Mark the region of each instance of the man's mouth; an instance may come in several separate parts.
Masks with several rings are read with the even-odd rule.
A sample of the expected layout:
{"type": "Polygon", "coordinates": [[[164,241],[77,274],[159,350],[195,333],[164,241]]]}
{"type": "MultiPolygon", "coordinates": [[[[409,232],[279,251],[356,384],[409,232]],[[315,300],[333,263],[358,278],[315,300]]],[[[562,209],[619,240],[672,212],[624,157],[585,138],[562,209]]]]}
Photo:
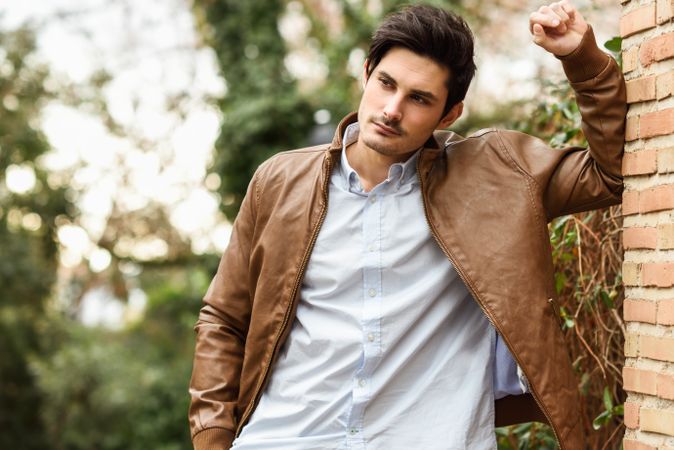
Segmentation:
{"type": "Polygon", "coordinates": [[[391,127],[382,123],[377,121],[373,121],[373,123],[377,131],[381,134],[383,134],[389,136],[400,136],[402,133],[397,129],[391,127]]]}

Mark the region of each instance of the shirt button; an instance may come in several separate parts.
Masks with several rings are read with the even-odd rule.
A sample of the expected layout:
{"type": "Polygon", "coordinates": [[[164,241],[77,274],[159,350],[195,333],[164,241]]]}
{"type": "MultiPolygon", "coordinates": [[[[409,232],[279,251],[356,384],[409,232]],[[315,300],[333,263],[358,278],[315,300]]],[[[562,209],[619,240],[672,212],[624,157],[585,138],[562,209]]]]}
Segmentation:
{"type": "Polygon", "coordinates": [[[372,252],[375,251],[376,248],[375,244],[369,244],[368,247],[368,251],[372,252]]]}
{"type": "Polygon", "coordinates": [[[364,387],[366,384],[366,380],[362,379],[360,379],[358,383],[360,387],[364,387]]]}
{"type": "Polygon", "coordinates": [[[372,288],[368,290],[368,295],[371,297],[375,297],[377,293],[378,292],[374,289],[372,288]]]}
{"type": "Polygon", "coordinates": [[[370,198],[370,203],[374,204],[376,201],[376,195],[372,195],[370,198]]]}
{"type": "Polygon", "coordinates": [[[353,428],[349,430],[350,434],[353,435],[357,434],[358,432],[358,430],[354,428],[353,428]]]}
{"type": "Polygon", "coordinates": [[[367,338],[369,342],[373,342],[375,338],[375,337],[373,333],[369,333],[367,336],[367,338]]]}

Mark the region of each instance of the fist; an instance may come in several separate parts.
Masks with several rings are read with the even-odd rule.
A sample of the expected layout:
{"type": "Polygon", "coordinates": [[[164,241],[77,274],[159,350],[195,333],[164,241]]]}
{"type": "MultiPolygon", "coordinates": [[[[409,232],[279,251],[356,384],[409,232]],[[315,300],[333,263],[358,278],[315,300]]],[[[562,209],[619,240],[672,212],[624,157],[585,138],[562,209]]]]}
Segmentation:
{"type": "Polygon", "coordinates": [[[579,45],[587,29],[588,25],[582,16],[568,0],[562,0],[541,7],[529,16],[529,27],[532,34],[534,43],[557,56],[564,56],[573,52],[579,45]]]}

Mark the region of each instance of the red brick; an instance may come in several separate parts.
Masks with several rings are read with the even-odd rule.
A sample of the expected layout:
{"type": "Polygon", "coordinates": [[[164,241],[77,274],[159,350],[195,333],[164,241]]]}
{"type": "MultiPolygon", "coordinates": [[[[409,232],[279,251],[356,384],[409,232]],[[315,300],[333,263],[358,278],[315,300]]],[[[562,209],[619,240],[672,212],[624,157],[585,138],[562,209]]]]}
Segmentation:
{"type": "Polygon", "coordinates": [[[640,429],[643,431],[648,431],[672,436],[674,433],[674,411],[659,409],[654,409],[642,407],[640,410],[640,429]]]}
{"type": "Polygon", "coordinates": [[[639,355],[645,357],[663,361],[667,361],[674,362],[674,339],[665,337],[645,336],[643,335],[639,337],[639,355]]]}
{"type": "Polygon", "coordinates": [[[659,173],[665,173],[674,172],[674,146],[669,148],[661,148],[657,150],[657,165],[659,173]]]}
{"type": "Polygon", "coordinates": [[[654,27],[656,24],[656,8],[655,4],[654,4],[636,9],[624,15],[620,21],[620,33],[622,37],[626,37],[640,31],[654,27]]]}
{"type": "Polygon", "coordinates": [[[659,300],[657,304],[657,323],[664,325],[674,325],[674,300],[659,300]]]}
{"type": "Polygon", "coordinates": [[[624,309],[623,313],[625,321],[642,322],[656,324],[657,308],[657,303],[653,301],[641,300],[625,299],[624,304],[624,309]]]}
{"type": "Polygon", "coordinates": [[[655,37],[642,43],[640,50],[640,61],[643,66],[647,66],[657,61],[665,60],[674,56],[674,32],[670,32],[665,34],[655,37]]]}
{"type": "Polygon", "coordinates": [[[658,231],[656,227],[630,227],[623,229],[623,246],[627,249],[638,249],[640,248],[655,249],[657,245],[658,231]]]}
{"type": "Polygon", "coordinates": [[[662,263],[643,263],[641,268],[642,274],[642,284],[645,286],[650,286],[667,287],[674,286],[674,262],[666,262],[662,263]]]}
{"type": "Polygon", "coordinates": [[[656,95],[657,99],[662,99],[674,95],[674,70],[666,73],[658,75],[656,78],[656,95]]]}
{"type": "Polygon", "coordinates": [[[639,212],[639,191],[623,191],[622,214],[625,215],[629,215],[634,214],[639,212]]]}
{"type": "Polygon", "coordinates": [[[627,391],[656,395],[656,372],[650,371],[627,367],[623,367],[623,388],[627,391]]]}
{"type": "Polygon", "coordinates": [[[633,103],[648,100],[656,99],[656,75],[647,76],[647,77],[630,80],[626,82],[627,103],[633,103]]]}
{"type": "Polygon", "coordinates": [[[651,174],[657,171],[657,150],[643,150],[641,151],[624,153],[623,160],[622,171],[623,175],[636,175],[651,174]]]}
{"type": "Polygon", "coordinates": [[[637,403],[627,401],[624,405],[624,422],[627,428],[634,429],[638,428],[639,424],[639,413],[640,405],[637,403]]]}
{"type": "Polygon", "coordinates": [[[625,141],[633,141],[639,138],[639,116],[631,116],[626,118],[625,141]]]}
{"type": "MultiPolygon", "coordinates": [[[[669,108],[659,111],[657,111],[644,114],[639,117],[639,138],[646,138],[674,133],[674,108],[669,108]]],[[[674,48],[674,39],[671,44],[674,48]]]]}
{"type": "Polygon", "coordinates": [[[633,46],[623,52],[622,57],[623,65],[622,70],[623,68],[623,73],[627,73],[637,68],[638,64],[639,56],[638,58],[639,52],[639,46],[633,46]]]}
{"type": "Polygon", "coordinates": [[[670,209],[674,208],[674,185],[663,185],[639,192],[639,212],[643,213],[670,209]]]}
{"type": "Polygon", "coordinates": [[[674,0],[657,0],[656,21],[659,25],[660,24],[670,19],[674,14],[674,0]]]}
{"type": "Polygon", "coordinates": [[[657,394],[658,397],[667,399],[674,400],[674,375],[658,373],[656,376],[657,394]]]}
{"type": "Polygon", "coordinates": [[[624,450],[659,450],[655,447],[653,447],[638,441],[632,440],[624,440],[623,442],[623,446],[624,450]]]}

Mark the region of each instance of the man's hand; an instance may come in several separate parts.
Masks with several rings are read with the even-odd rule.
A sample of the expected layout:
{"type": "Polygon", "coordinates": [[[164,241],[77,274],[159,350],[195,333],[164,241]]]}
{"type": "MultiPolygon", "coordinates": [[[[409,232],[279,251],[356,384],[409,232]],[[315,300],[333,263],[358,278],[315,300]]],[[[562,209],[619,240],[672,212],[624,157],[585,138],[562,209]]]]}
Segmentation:
{"type": "Polygon", "coordinates": [[[529,27],[532,34],[534,43],[557,56],[564,56],[573,52],[580,43],[588,25],[582,16],[568,0],[563,0],[540,7],[536,12],[531,13],[529,20],[529,27]]]}

